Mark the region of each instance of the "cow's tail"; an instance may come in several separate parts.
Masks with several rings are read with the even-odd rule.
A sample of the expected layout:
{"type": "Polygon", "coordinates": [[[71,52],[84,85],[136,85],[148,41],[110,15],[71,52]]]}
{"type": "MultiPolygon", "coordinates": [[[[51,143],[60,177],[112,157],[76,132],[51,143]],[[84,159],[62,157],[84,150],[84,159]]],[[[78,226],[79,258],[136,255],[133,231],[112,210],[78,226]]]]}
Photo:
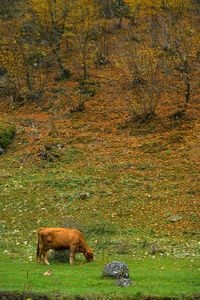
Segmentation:
{"type": "Polygon", "coordinates": [[[39,256],[39,237],[38,239],[37,252],[37,259],[39,256]]]}

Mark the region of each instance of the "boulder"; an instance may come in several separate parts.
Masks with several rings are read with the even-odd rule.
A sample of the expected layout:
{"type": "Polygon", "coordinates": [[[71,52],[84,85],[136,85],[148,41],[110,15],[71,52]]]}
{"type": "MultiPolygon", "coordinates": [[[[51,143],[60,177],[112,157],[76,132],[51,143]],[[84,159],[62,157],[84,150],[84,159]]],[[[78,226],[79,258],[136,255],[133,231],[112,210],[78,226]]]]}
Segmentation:
{"type": "Polygon", "coordinates": [[[130,279],[126,278],[122,278],[117,280],[116,280],[115,284],[122,287],[128,287],[132,286],[134,282],[130,279]]]}
{"type": "Polygon", "coordinates": [[[113,262],[106,264],[103,271],[103,276],[108,276],[116,278],[128,278],[129,276],[129,272],[127,264],[123,262],[117,261],[113,261],[113,262]]]}

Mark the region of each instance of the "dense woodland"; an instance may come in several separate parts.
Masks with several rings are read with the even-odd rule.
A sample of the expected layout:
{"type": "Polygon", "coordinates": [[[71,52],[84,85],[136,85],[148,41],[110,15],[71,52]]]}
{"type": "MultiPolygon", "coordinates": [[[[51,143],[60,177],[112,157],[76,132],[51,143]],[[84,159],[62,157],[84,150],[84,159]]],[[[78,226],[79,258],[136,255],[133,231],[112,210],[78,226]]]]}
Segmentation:
{"type": "Polygon", "coordinates": [[[191,0],[134,0],[117,1],[107,0],[86,0],[80,1],[60,0],[54,1],[50,0],[10,1],[3,0],[1,4],[1,39],[0,48],[1,80],[0,92],[2,99],[10,97],[11,104],[30,102],[37,100],[42,104],[44,95],[52,90],[53,80],[58,82],[65,79],[65,89],[72,84],[66,80],[74,76],[78,83],[74,90],[74,95],[66,97],[64,105],[68,106],[71,112],[83,111],[86,101],[96,93],[96,88],[91,86],[99,83],[94,80],[92,75],[100,70],[107,69],[111,72],[118,72],[118,76],[124,79],[124,85],[121,92],[127,91],[123,97],[128,110],[134,121],[143,122],[155,116],[157,108],[170,100],[173,107],[172,117],[183,117],[189,106],[196,105],[199,89],[199,68],[200,57],[199,16],[200,12],[199,1],[191,0]]]}

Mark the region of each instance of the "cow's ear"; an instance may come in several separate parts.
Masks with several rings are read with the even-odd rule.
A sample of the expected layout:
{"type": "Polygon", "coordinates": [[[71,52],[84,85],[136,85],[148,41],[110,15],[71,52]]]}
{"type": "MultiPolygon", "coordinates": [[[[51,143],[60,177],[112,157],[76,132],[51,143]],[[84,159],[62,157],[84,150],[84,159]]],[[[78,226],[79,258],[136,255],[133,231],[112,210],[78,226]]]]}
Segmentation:
{"type": "Polygon", "coordinates": [[[90,254],[94,252],[94,250],[92,249],[88,249],[90,250],[86,253],[90,254]]]}

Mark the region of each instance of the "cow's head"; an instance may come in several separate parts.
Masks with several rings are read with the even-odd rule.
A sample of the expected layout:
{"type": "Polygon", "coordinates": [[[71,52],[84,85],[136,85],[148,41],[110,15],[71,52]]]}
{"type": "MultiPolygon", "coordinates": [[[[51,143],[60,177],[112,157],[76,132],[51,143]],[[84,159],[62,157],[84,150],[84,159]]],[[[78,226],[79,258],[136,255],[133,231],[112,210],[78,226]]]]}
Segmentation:
{"type": "Polygon", "coordinates": [[[89,249],[88,251],[84,253],[84,255],[87,261],[89,262],[93,262],[94,260],[94,250],[93,249],[89,249]]]}

